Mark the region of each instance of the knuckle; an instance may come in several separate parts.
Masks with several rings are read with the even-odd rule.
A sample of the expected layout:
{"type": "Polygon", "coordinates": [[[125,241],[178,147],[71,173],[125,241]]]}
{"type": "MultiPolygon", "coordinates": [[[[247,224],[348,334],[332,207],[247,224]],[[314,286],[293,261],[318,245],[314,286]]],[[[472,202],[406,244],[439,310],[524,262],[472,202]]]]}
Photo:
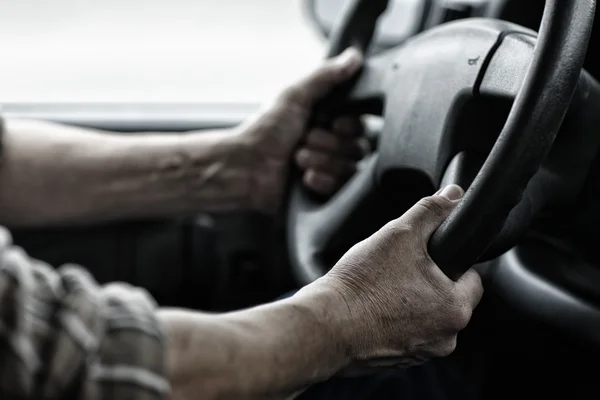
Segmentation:
{"type": "Polygon", "coordinates": [[[327,175],[322,174],[314,171],[310,171],[304,174],[304,181],[305,185],[318,192],[321,194],[328,194],[332,189],[334,184],[331,178],[327,175]]]}
{"type": "Polygon", "coordinates": [[[446,210],[446,204],[442,201],[441,201],[438,196],[435,197],[426,197],[422,199],[418,202],[418,206],[424,209],[429,212],[434,214],[437,216],[441,216],[445,214],[446,210]]]}
{"type": "Polygon", "coordinates": [[[441,357],[446,357],[450,355],[455,351],[457,344],[457,339],[456,335],[452,335],[449,339],[442,341],[437,350],[437,355],[441,357]]]}
{"type": "Polygon", "coordinates": [[[454,332],[458,332],[464,329],[468,324],[471,318],[473,309],[466,303],[462,303],[453,307],[452,313],[449,313],[450,318],[450,327],[454,332]]]}
{"type": "Polygon", "coordinates": [[[303,181],[304,185],[308,187],[312,187],[313,185],[313,181],[312,174],[308,172],[305,172],[303,176],[303,181]]]}
{"type": "Polygon", "coordinates": [[[303,178],[305,185],[306,185],[314,189],[319,189],[320,180],[318,175],[313,171],[309,170],[304,175],[304,180],[303,178]]]}
{"type": "Polygon", "coordinates": [[[371,144],[368,139],[364,137],[359,137],[354,143],[354,145],[356,149],[360,154],[361,155],[365,155],[371,153],[372,149],[371,144]]]}
{"type": "Polygon", "coordinates": [[[329,165],[331,161],[330,162],[329,156],[323,153],[305,148],[300,150],[298,156],[302,158],[302,162],[305,167],[314,167],[320,169],[329,165]]]}
{"type": "Polygon", "coordinates": [[[394,241],[396,243],[400,243],[413,235],[414,230],[411,226],[393,221],[387,224],[381,229],[381,233],[387,238],[394,241]]]}
{"type": "Polygon", "coordinates": [[[308,167],[308,163],[309,155],[307,150],[305,149],[301,149],[296,153],[295,158],[296,162],[299,166],[303,168],[307,168],[308,167]]]}

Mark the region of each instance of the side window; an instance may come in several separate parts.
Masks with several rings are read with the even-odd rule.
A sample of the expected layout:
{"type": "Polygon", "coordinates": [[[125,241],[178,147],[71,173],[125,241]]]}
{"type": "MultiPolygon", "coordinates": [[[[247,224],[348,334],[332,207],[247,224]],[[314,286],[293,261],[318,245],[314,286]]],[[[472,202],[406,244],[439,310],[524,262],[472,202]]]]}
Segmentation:
{"type": "Polygon", "coordinates": [[[154,102],[260,103],[274,94],[282,86],[320,63],[324,49],[324,40],[309,22],[300,0],[9,0],[0,0],[0,102],[38,103],[53,102],[73,103],[154,102]]]}

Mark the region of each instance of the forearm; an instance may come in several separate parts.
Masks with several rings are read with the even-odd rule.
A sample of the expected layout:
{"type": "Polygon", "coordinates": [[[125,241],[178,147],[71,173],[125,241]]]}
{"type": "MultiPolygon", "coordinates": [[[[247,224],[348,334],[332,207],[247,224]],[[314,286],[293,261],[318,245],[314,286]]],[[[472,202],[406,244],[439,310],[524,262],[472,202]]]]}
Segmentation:
{"type": "Polygon", "coordinates": [[[123,135],[42,122],[7,120],[5,124],[0,172],[0,223],[10,226],[39,226],[96,222],[123,218],[158,217],[191,213],[201,210],[215,210],[245,207],[248,202],[250,179],[242,159],[244,155],[235,136],[227,132],[195,133],[180,135],[123,135]]]}
{"type": "Polygon", "coordinates": [[[204,315],[181,311],[164,311],[159,315],[168,328],[169,344],[167,373],[173,389],[173,400],[184,400],[196,398],[243,399],[281,399],[318,382],[328,379],[346,365],[346,355],[333,328],[334,315],[327,315],[328,295],[315,294],[309,300],[293,298],[244,311],[220,315],[204,315]]]}

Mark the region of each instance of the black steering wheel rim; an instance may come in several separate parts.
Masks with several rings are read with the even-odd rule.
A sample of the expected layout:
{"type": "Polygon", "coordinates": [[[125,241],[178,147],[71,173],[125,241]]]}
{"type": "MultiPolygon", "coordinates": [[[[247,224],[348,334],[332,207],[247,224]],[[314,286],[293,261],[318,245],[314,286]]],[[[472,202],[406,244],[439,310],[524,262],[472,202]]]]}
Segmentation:
{"type": "MultiPolygon", "coordinates": [[[[516,95],[506,124],[486,160],[458,206],[432,237],[428,248],[434,260],[450,278],[457,279],[472,265],[478,262],[501,231],[506,228],[509,216],[518,217],[527,185],[544,161],[553,144],[578,83],[592,29],[595,7],[595,0],[566,1],[562,0],[548,0],[532,59],[519,90],[516,95]]],[[[364,171],[347,184],[343,191],[334,196],[326,205],[330,211],[310,220],[309,214],[326,207],[316,201],[296,182],[293,187],[288,210],[288,242],[290,258],[297,277],[304,284],[312,282],[328,270],[322,258],[323,237],[334,235],[345,217],[335,209],[351,210],[376,189],[378,156],[373,156],[364,171]]],[[[328,57],[334,56],[350,46],[356,46],[364,51],[368,46],[375,30],[376,22],[387,7],[389,1],[357,0],[350,3],[333,36],[328,57]]],[[[377,81],[378,76],[370,76],[366,69],[346,94],[369,85],[363,82],[377,81]]],[[[520,29],[500,22],[499,37],[492,46],[499,46],[504,36],[520,29]]],[[[461,30],[447,28],[449,36],[461,30]]],[[[388,81],[386,90],[395,90],[388,81]]]]}

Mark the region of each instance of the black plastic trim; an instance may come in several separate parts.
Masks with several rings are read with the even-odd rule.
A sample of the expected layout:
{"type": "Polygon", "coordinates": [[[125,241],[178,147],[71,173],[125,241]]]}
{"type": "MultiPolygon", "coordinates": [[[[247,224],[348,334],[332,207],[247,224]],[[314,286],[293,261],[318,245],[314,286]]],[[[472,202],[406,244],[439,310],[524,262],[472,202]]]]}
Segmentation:
{"type": "Polygon", "coordinates": [[[509,306],[533,319],[544,322],[576,337],[600,349],[600,307],[566,290],[561,286],[533,271],[519,254],[519,249],[517,248],[506,253],[483,268],[486,285],[486,290],[491,290],[498,294],[509,306]]]}

